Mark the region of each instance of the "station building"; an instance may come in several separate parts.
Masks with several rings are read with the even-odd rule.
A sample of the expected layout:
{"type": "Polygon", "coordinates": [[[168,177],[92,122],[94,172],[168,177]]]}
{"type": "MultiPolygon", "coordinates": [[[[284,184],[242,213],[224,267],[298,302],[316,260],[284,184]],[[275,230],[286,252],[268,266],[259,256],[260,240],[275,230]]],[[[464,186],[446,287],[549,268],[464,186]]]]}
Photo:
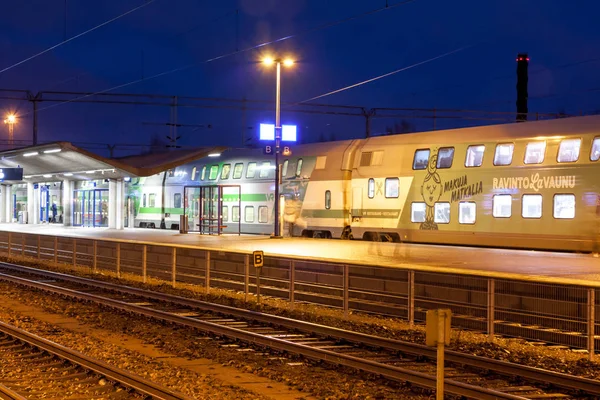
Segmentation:
{"type": "Polygon", "coordinates": [[[132,207],[128,203],[126,186],[131,179],[151,176],[204,157],[211,153],[225,151],[224,147],[203,148],[190,150],[176,150],[155,154],[147,154],[116,159],[103,157],[65,142],[55,142],[0,152],[0,168],[23,168],[23,180],[0,180],[0,223],[40,224],[51,223],[68,226],[120,228],[133,227],[132,207]]]}

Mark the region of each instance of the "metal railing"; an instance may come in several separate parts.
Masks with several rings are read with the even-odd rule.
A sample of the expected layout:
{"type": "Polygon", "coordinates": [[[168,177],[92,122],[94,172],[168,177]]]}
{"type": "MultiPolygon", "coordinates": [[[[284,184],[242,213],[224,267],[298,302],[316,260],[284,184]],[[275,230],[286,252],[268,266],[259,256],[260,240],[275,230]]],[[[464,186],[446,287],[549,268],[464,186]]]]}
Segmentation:
{"type": "MultiPolygon", "coordinates": [[[[539,282],[427,271],[405,268],[323,261],[312,259],[266,255],[260,278],[260,295],[288,299],[291,303],[308,302],[339,308],[346,314],[352,310],[390,315],[406,319],[411,324],[425,321],[426,310],[442,307],[451,309],[453,313],[452,326],[486,332],[491,341],[497,335],[516,337],[587,350],[591,359],[600,343],[599,305],[600,297],[600,284],[581,285],[539,282]]],[[[248,252],[215,250],[191,246],[129,241],[67,237],[1,231],[0,236],[0,251],[11,257],[23,257],[87,267],[93,272],[110,271],[120,277],[125,273],[141,276],[143,282],[153,279],[161,279],[175,286],[179,283],[201,285],[208,294],[212,288],[229,289],[243,292],[246,301],[258,292],[256,275],[248,252]]]]}

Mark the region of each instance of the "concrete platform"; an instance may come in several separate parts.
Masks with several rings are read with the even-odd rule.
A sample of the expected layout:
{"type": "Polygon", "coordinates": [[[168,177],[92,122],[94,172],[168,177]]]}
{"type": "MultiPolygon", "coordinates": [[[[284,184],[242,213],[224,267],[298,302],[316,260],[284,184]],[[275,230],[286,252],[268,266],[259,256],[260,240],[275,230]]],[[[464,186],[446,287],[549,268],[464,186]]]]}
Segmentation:
{"type": "Polygon", "coordinates": [[[394,267],[408,267],[418,270],[465,274],[532,281],[590,285],[600,287],[600,259],[588,254],[558,253],[552,252],[441,246],[434,245],[382,243],[318,239],[293,238],[273,239],[266,236],[236,235],[210,236],[195,233],[181,234],[177,231],[154,229],[130,229],[118,230],[103,228],[66,227],[50,224],[36,225],[0,224],[0,231],[22,232],[31,234],[52,235],[96,239],[113,239],[121,241],[180,245],[226,251],[236,251],[249,252],[262,249],[266,255],[292,256],[304,259],[313,259],[394,267]]]}

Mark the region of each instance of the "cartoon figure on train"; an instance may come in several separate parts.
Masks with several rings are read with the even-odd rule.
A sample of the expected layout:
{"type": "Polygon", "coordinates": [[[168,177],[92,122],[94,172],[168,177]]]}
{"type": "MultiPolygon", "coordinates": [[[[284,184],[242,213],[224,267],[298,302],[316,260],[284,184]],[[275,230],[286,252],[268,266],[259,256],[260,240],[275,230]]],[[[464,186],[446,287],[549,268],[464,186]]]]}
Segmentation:
{"type": "Polygon", "coordinates": [[[441,179],[437,171],[437,159],[438,157],[437,150],[434,151],[430,158],[427,169],[427,173],[423,181],[421,188],[421,194],[426,205],[426,210],[425,219],[421,224],[419,229],[426,230],[438,230],[438,226],[434,220],[434,208],[435,204],[440,198],[443,191],[441,179]]]}

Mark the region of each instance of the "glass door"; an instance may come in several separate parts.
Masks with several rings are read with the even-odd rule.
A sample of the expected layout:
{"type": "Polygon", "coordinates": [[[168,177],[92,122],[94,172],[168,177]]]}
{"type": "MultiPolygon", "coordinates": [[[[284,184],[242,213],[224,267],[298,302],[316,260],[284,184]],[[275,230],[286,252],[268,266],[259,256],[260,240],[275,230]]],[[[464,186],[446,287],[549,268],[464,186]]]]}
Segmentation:
{"type": "Polygon", "coordinates": [[[44,185],[40,187],[40,222],[50,222],[49,215],[49,187],[45,185],[44,185]]]}
{"type": "Polygon", "coordinates": [[[94,201],[94,227],[108,227],[108,190],[99,189],[95,189],[93,192],[94,198],[93,203],[94,201]]]}
{"type": "Polygon", "coordinates": [[[104,189],[94,189],[92,190],[80,190],[74,191],[73,200],[73,226],[96,227],[108,227],[108,190],[104,189]]]}

